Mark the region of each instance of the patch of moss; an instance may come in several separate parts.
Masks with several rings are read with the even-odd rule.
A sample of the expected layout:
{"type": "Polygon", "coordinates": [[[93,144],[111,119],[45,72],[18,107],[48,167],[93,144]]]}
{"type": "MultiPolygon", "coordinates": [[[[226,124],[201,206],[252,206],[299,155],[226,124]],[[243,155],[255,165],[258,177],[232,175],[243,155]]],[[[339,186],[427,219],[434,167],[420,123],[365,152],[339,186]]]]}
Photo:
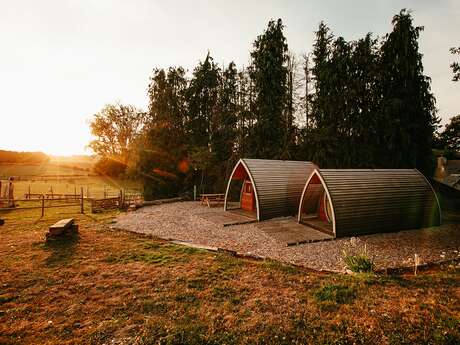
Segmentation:
{"type": "Polygon", "coordinates": [[[314,297],[320,308],[324,310],[331,311],[337,308],[341,304],[349,304],[353,302],[356,297],[356,290],[351,286],[337,285],[331,284],[333,285],[327,285],[318,290],[314,293],[314,297]]]}

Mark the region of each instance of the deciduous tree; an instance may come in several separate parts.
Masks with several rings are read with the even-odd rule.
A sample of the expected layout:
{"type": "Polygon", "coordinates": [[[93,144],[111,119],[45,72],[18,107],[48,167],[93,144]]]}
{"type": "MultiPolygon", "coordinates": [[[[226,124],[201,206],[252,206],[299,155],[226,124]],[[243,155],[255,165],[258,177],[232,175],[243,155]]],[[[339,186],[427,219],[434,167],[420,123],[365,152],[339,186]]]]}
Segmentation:
{"type": "Polygon", "coordinates": [[[101,111],[94,115],[90,123],[90,130],[95,139],[90,142],[89,146],[98,156],[106,161],[108,160],[115,161],[119,164],[126,166],[131,162],[136,142],[145,124],[146,114],[133,106],[117,103],[106,105],[101,111]]]}

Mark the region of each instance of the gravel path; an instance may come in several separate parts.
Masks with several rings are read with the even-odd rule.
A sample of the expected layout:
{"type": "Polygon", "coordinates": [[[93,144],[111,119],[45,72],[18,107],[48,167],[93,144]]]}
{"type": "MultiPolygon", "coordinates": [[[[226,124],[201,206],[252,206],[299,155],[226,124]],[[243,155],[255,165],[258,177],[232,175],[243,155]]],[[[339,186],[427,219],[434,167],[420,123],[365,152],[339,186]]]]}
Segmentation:
{"type": "Polygon", "coordinates": [[[233,250],[240,253],[266,257],[319,270],[325,270],[344,271],[344,264],[341,259],[344,248],[347,252],[361,251],[365,247],[376,264],[377,269],[412,266],[414,261],[414,253],[419,255],[421,263],[437,262],[460,257],[460,224],[450,224],[435,228],[429,228],[393,233],[379,234],[312,243],[290,247],[277,241],[258,228],[257,223],[226,227],[221,226],[206,219],[206,214],[213,212],[223,212],[221,208],[214,208],[210,209],[201,205],[197,202],[179,202],[141,208],[135,212],[124,214],[118,217],[114,228],[153,235],[162,238],[190,242],[196,244],[233,250]]]}

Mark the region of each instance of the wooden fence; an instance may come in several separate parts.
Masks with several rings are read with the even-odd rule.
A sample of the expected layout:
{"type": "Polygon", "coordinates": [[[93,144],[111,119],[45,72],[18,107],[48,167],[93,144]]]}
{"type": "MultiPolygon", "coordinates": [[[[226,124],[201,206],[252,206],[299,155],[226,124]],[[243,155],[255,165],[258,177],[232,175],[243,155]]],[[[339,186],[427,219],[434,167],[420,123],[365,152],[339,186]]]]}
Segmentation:
{"type": "Polygon", "coordinates": [[[122,202],[120,198],[121,197],[114,197],[114,198],[92,199],[91,200],[91,213],[99,213],[108,210],[112,210],[124,208],[122,206],[122,202]]]}
{"type": "Polygon", "coordinates": [[[134,204],[137,205],[143,202],[143,196],[140,194],[126,194],[124,191],[120,190],[118,197],[102,198],[99,199],[84,197],[83,192],[83,188],[81,188],[80,194],[72,194],[68,195],[64,194],[53,194],[53,196],[46,194],[37,195],[29,193],[25,199],[14,199],[14,204],[4,202],[3,204],[0,197],[0,212],[27,210],[39,210],[41,218],[45,213],[45,209],[57,208],[79,207],[79,212],[83,214],[85,209],[85,202],[90,204],[90,213],[97,213],[105,211],[120,209],[125,209],[134,204]],[[28,204],[32,206],[27,206],[28,204]]]}

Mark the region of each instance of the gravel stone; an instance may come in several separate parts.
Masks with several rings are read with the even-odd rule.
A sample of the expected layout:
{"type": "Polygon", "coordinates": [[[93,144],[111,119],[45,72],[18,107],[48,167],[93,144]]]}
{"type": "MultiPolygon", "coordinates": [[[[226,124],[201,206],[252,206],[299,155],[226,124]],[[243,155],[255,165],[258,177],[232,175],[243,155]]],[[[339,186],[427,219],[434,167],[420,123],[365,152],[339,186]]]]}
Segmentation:
{"type": "Polygon", "coordinates": [[[164,239],[189,242],[198,245],[221,248],[252,256],[273,259],[318,270],[338,271],[345,272],[345,265],[342,259],[344,249],[347,253],[365,250],[374,261],[377,269],[404,267],[413,266],[416,253],[421,264],[458,259],[460,247],[460,224],[448,224],[437,227],[345,238],[286,247],[285,243],[281,243],[268,235],[254,224],[247,224],[225,227],[210,221],[206,219],[206,214],[213,212],[223,212],[221,208],[209,208],[197,202],[177,202],[167,204],[145,207],[133,212],[125,214],[119,216],[113,228],[152,235],[164,239]]]}

